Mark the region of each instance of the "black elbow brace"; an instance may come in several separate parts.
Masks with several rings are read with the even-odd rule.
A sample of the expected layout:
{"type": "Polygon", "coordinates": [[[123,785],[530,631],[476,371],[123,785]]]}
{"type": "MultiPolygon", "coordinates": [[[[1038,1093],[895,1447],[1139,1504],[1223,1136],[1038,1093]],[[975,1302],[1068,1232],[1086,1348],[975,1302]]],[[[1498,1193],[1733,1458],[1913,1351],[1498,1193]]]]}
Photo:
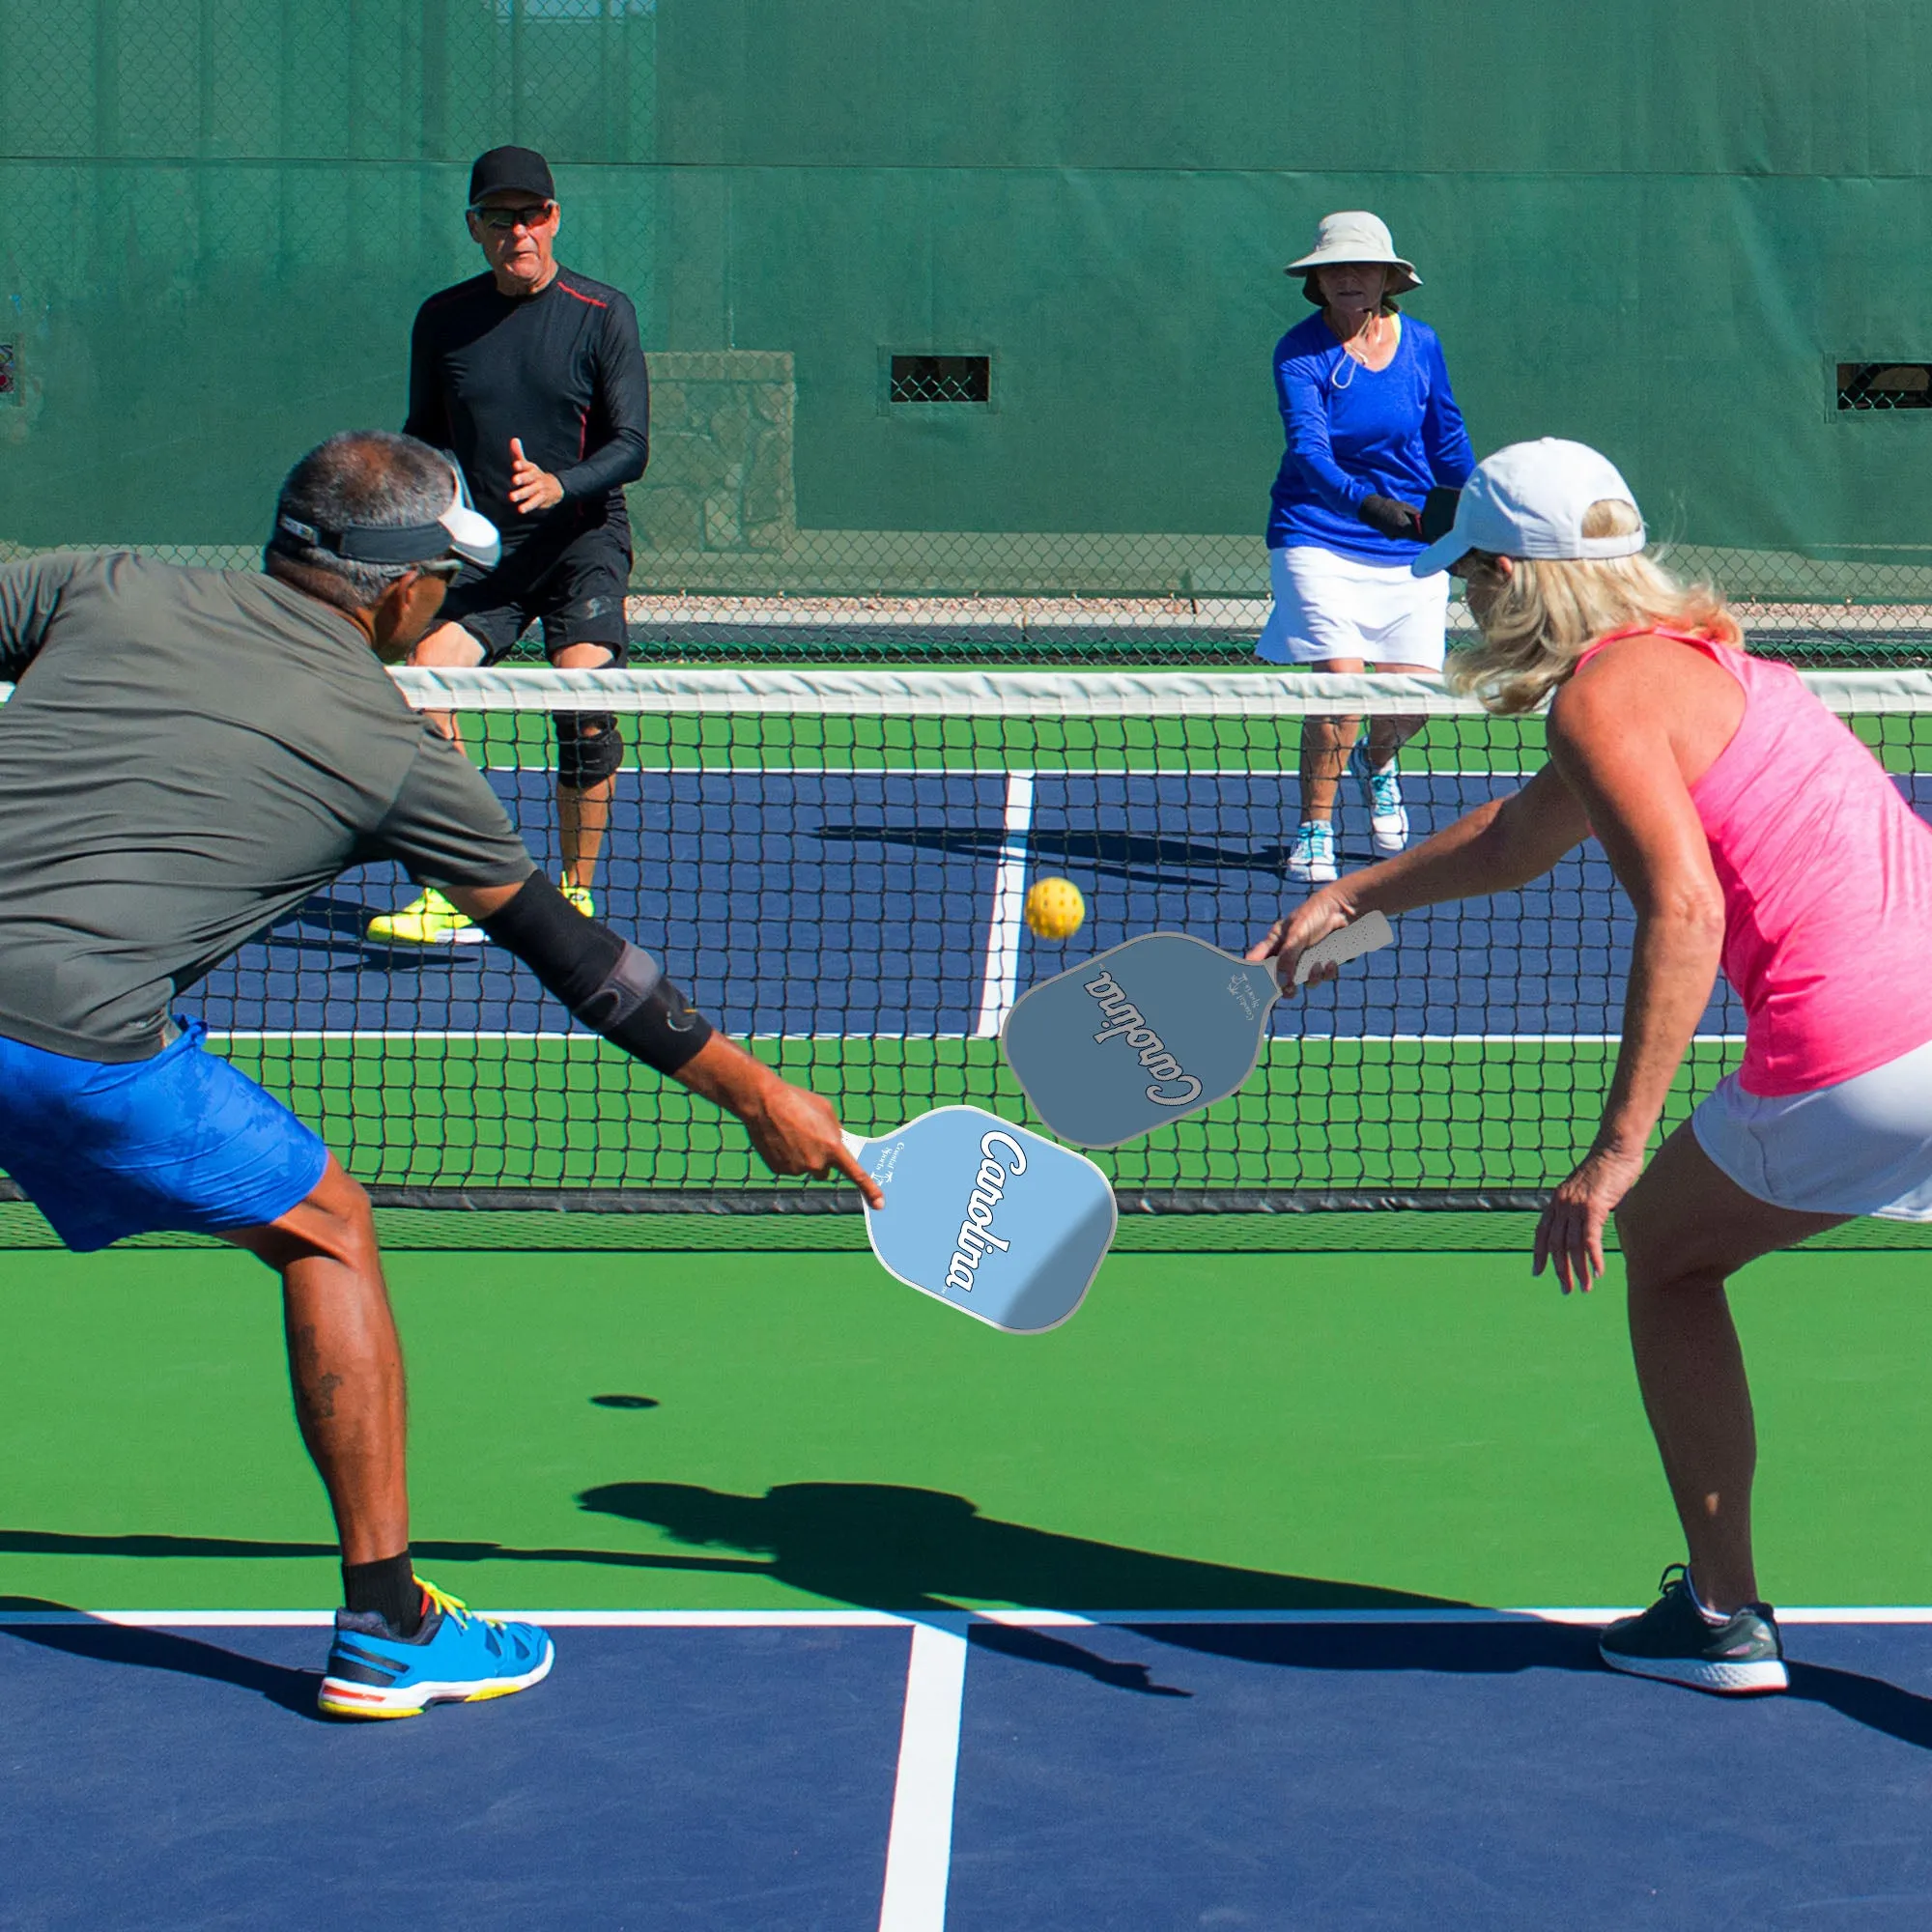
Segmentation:
{"type": "Polygon", "coordinates": [[[560,999],[580,1021],[660,1072],[674,1073],[702,1048],[714,1031],[648,953],[628,943],[609,927],[579,913],[542,874],[532,874],[506,906],[482,923],[490,937],[530,966],[547,989],[560,999]]]}

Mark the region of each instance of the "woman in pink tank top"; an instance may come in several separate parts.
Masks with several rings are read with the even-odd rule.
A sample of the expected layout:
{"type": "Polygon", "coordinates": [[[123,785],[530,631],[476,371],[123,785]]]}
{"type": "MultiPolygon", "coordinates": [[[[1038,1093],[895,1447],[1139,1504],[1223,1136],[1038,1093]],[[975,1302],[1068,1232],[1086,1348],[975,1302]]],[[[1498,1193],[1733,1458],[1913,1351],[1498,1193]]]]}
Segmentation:
{"type": "Polygon", "coordinates": [[[1787,1682],[1775,1614],[1758,1597],[1748,1510],[1756,1449],[1750,1395],[1723,1285],[1739,1267],[1860,1213],[1932,1221],[1932,837],[1867,749],[1785,667],[1751,658],[1720,596],[1676,582],[1644,554],[1643,523],[1615,467],[1585,446],[1548,439],[1503,449],[1480,466],[1462,496],[1453,530],[1413,566],[1461,574],[1483,639],[1449,673],[1495,713],[1521,713],[1548,699],[1548,764],[1513,796],[1486,804],[1406,854],[1324,887],[1274,927],[1249,957],[1276,959],[1286,981],[1305,948],[1354,918],[1520,888],[1594,834],[1637,915],[1621,1044],[1597,1138],[1541,1217],[1533,1271],[1551,1262],[1564,1290],[1588,1289],[1604,1270],[1604,1225],[1614,1213],[1624,1253],[1635,1369],[1690,1551],[1666,1572],[1660,1602],[1603,1633],[1604,1661],[1620,1669],[1725,1692],[1779,1690],[1787,1682]],[[1748,1015],[1745,1059],[1647,1164],[1645,1152],[1720,968],[1748,1015]]]}

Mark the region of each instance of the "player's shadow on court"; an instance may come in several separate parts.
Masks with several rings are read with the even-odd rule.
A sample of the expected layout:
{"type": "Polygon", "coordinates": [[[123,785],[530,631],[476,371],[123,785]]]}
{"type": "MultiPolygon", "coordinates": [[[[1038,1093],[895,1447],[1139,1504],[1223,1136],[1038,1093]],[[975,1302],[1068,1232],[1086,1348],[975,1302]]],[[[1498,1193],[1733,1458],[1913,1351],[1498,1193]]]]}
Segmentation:
{"type": "MultiPolygon", "coordinates": [[[[0,1637],[94,1662],[166,1671],[249,1691],[293,1714],[321,1722],[328,1722],[318,1710],[316,1700],[323,1673],[274,1664],[178,1633],[90,1619],[78,1623],[34,1624],[0,1622],[0,1637]]],[[[44,1611],[82,1615],[64,1605],[38,1599],[0,1596],[0,1611],[44,1611]]]]}
{"type": "Polygon", "coordinates": [[[763,1574],[801,1590],[868,1608],[904,1612],[951,1610],[970,1602],[1002,1602],[1067,1609],[1402,1609],[1457,1607],[1451,1600],[1164,1555],[983,1517],[969,1498],[947,1492],[885,1484],[805,1483],[780,1486],[757,1497],[674,1483],[638,1482],[603,1485],[579,1494],[582,1509],[653,1525],[693,1548],[726,1548],[763,1557],[763,1574]]]}
{"type": "MultiPolygon", "coordinates": [[[[1144,884],[1167,883],[1177,871],[1246,870],[1279,878],[1289,848],[1279,843],[1258,847],[1072,828],[1064,832],[1033,830],[1025,841],[1030,858],[1037,864],[1068,865],[1144,884]]],[[[1009,836],[1001,826],[822,824],[816,836],[826,841],[906,846],[942,853],[995,859],[1006,849],[1009,836]]]]}
{"type": "MultiPolygon", "coordinates": [[[[536,1563],[766,1577],[852,1606],[917,1615],[1000,1603],[1079,1611],[1422,1611],[1470,1608],[1453,1600],[1170,1556],[981,1517],[967,1497],[885,1484],[783,1485],[756,1497],[673,1483],[601,1485],[579,1494],[582,1508],[665,1530],[692,1554],[427,1539],[413,1545],[424,1563],[536,1563]]],[[[1139,1634],[1169,1648],[1305,1669],[1507,1674],[1541,1668],[1602,1672],[1592,1630],[1524,1619],[1477,1622],[1161,1623],[1139,1634]]],[[[0,1636],[112,1664],[166,1670],[252,1691],[309,1719],[320,1674],[269,1663],[175,1633],[104,1624],[15,1625],[0,1621],[0,1636]]],[[[0,1529],[0,1555],[334,1562],[336,1546],[319,1542],[0,1529]]],[[[1932,1750],[1932,1700],[1856,1671],[1794,1662],[1790,1693],[1917,1748],[1932,1750]]],[[[973,1644],[1145,1695],[1186,1696],[1186,1690],[1155,1682],[1149,1665],[1100,1656],[1106,1631],[1082,1630],[1083,1642],[1038,1629],[974,1625],[973,1644]]],[[[62,1604],[0,1594],[0,1617],[8,1610],[67,1610],[62,1604]]]]}
{"type": "MultiPolygon", "coordinates": [[[[695,1548],[729,1548],[762,1558],[758,1572],[792,1587],[860,1607],[916,1614],[953,1611],[977,1601],[1066,1609],[1407,1609],[1453,1606],[1446,1600],[1164,1555],[981,1517],[971,1500],[955,1494],[892,1485],[825,1483],[780,1486],[759,1497],[669,1483],[619,1483],[585,1491],[578,1499],[582,1508],[653,1525],[695,1548]]],[[[1067,1636],[1031,1628],[980,1625],[972,1632],[975,1644],[1027,1661],[1076,1671],[1115,1688],[1166,1697],[1192,1693],[1153,1681],[1145,1664],[1114,1662],[1067,1636]]],[[[707,1569],[717,1559],[699,1556],[691,1567],[707,1569]]]]}
{"type": "MultiPolygon", "coordinates": [[[[1170,1556],[981,1517],[970,1499],[951,1493],[889,1485],[825,1483],[780,1486],[757,1497],[671,1483],[619,1483],[582,1492],[580,1506],[651,1525],[695,1548],[730,1549],[763,1559],[761,1573],[804,1591],[864,1608],[934,1613],[987,1603],[1108,1611],[1415,1611],[1469,1609],[1462,1601],[1170,1556]]],[[[1594,1629],[1523,1618],[1520,1621],[1264,1624],[1165,1622],[1141,1628],[1143,1636],[1173,1647],[1287,1668],[1499,1675],[1545,1668],[1602,1674],[1594,1629]]],[[[1932,1700],[1859,1673],[1797,1662],[1790,1693],[1916,1747],[1932,1750],[1932,1700]]],[[[1064,1634],[983,1623],[971,1630],[974,1645],[1093,1677],[1113,1687],[1170,1697],[1190,1692],[1152,1681],[1147,1665],[1108,1660],[1064,1634]]],[[[1105,1632],[1082,1631],[1086,1642],[1105,1642],[1105,1632]]]]}

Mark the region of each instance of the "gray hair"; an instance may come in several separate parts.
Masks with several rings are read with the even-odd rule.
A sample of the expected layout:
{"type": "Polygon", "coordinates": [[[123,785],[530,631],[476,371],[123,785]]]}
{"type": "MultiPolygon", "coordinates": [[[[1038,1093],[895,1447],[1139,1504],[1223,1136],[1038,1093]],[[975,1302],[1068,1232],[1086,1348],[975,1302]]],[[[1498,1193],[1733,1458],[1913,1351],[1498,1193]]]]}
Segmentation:
{"type": "Polygon", "coordinates": [[[390,585],[423,564],[372,562],[348,558],[298,538],[281,526],[283,517],[323,529],[407,527],[434,524],[448,510],[456,486],[449,459],[413,438],[384,431],[349,431],[332,437],[300,458],[285,478],[278,497],[276,526],[264,551],[264,569],[350,612],[376,605],[390,585]]]}

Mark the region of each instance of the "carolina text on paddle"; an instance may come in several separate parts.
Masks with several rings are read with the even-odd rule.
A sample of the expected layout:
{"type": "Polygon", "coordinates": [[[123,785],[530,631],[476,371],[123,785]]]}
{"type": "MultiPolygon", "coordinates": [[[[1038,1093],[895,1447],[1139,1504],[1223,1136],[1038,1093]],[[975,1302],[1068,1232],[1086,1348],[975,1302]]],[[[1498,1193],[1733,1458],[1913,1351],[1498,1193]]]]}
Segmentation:
{"type": "Polygon", "coordinates": [[[993,1213],[1003,1197],[1008,1179],[1025,1173],[1028,1159],[1019,1142],[1005,1133],[990,1132],[981,1139],[982,1159],[945,1279],[946,1286],[970,1293],[974,1286],[974,1273],[988,1247],[1006,1253],[1010,1243],[991,1233],[993,1213]],[[1010,1167],[994,1156],[996,1149],[1011,1154],[1010,1167]]]}
{"type": "Polygon", "coordinates": [[[1117,1039],[1138,1052],[1138,1058],[1151,1078],[1146,1091],[1148,1098],[1164,1107],[1181,1107],[1195,1100],[1203,1089],[1199,1079],[1186,1074],[1156,1033],[1147,1026],[1143,1015],[1107,970],[1083,984],[1086,992],[1094,998],[1108,1025],[1093,1037],[1097,1044],[1117,1039]]]}

